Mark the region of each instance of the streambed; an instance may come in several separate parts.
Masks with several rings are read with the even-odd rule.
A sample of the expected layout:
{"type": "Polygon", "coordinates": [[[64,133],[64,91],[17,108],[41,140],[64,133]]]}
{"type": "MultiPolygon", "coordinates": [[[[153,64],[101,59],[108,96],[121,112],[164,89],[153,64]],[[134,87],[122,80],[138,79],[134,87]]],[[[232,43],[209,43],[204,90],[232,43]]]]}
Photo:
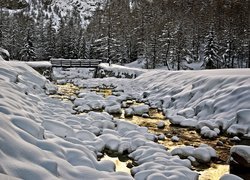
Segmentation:
{"type": "MultiPolygon", "coordinates": [[[[158,136],[164,134],[165,138],[157,142],[162,144],[170,150],[174,149],[174,148],[187,145],[197,147],[201,144],[207,144],[214,148],[218,155],[218,159],[214,160],[211,164],[202,165],[198,165],[193,169],[201,174],[199,179],[219,179],[223,174],[228,173],[229,169],[227,162],[229,155],[230,147],[234,144],[225,136],[221,136],[216,139],[212,140],[203,138],[193,129],[184,128],[177,126],[171,125],[169,121],[165,119],[164,115],[158,109],[154,109],[150,108],[148,115],[149,117],[135,116],[128,118],[124,118],[124,108],[121,114],[115,114],[114,117],[127,121],[131,122],[140,126],[147,127],[149,132],[154,134],[158,136]],[[162,128],[157,127],[158,122],[164,122],[165,126],[162,128]],[[178,141],[174,141],[171,139],[174,135],[180,139],[178,141]]],[[[98,87],[90,89],[82,89],[72,84],[66,84],[64,85],[58,85],[58,92],[56,95],[52,95],[51,97],[61,99],[61,100],[72,101],[76,98],[79,92],[95,92],[101,94],[105,97],[112,95],[112,88],[102,88],[98,87]]],[[[99,160],[109,160],[113,161],[116,165],[116,170],[119,171],[129,172],[130,170],[128,164],[132,164],[132,161],[130,159],[122,160],[115,155],[105,153],[104,157],[99,160]]],[[[140,105],[134,100],[128,102],[129,106],[134,105],[140,105]]]]}

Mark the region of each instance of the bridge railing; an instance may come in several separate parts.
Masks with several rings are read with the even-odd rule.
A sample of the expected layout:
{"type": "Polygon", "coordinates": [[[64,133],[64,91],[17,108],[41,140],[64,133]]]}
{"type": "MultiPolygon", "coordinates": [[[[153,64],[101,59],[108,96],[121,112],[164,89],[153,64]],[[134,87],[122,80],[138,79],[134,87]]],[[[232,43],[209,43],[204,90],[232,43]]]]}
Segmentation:
{"type": "Polygon", "coordinates": [[[57,58],[53,58],[50,60],[51,62],[52,67],[77,67],[81,68],[79,67],[88,68],[97,68],[98,66],[102,61],[103,60],[97,59],[67,59],[57,58]]]}

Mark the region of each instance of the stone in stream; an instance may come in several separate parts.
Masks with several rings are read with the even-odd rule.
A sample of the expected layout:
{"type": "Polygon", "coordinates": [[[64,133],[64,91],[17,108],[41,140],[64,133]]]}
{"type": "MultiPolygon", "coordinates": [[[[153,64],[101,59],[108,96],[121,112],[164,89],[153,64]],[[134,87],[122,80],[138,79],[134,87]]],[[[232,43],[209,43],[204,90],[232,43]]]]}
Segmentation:
{"type": "Polygon", "coordinates": [[[135,115],[139,115],[140,116],[144,114],[149,112],[149,106],[147,105],[134,105],[131,107],[133,110],[135,115]]]}
{"type": "Polygon", "coordinates": [[[179,142],[180,138],[176,136],[173,136],[171,139],[172,142],[179,142]]]}
{"type": "Polygon", "coordinates": [[[159,134],[161,135],[158,135],[158,140],[165,140],[166,138],[167,137],[163,134],[159,134]]]}
{"type": "Polygon", "coordinates": [[[76,98],[76,96],[71,96],[70,95],[69,100],[74,101],[76,98]]]}
{"type": "Polygon", "coordinates": [[[118,104],[117,105],[109,106],[105,107],[105,111],[109,113],[110,114],[122,114],[121,106],[118,104]]]}
{"type": "Polygon", "coordinates": [[[239,137],[235,136],[234,137],[229,139],[231,142],[240,142],[241,140],[239,137]]]}
{"type": "Polygon", "coordinates": [[[126,167],[132,169],[130,168],[134,167],[132,163],[130,162],[128,162],[126,166],[126,167]]]}
{"type": "Polygon", "coordinates": [[[224,143],[222,141],[218,141],[216,145],[219,146],[224,146],[224,143]]]}
{"type": "Polygon", "coordinates": [[[165,125],[165,122],[163,121],[161,121],[157,123],[157,128],[160,129],[164,129],[165,125]]]}
{"type": "Polygon", "coordinates": [[[126,117],[133,117],[134,113],[134,112],[132,108],[127,108],[126,110],[125,108],[124,115],[126,117]]]}
{"type": "Polygon", "coordinates": [[[141,115],[143,116],[141,117],[145,118],[149,118],[150,117],[149,114],[145,113],[141,115]]]}
{"type": "Polygon", "coordinates": [[[243,178],[244,179],[250,179],[250,171],[249,173],[250,165],[250,146],[242,145],[235,145],[237,146],[233,146],[230,151],[230,163],[229,161],[230,167],[230,173],[237,175],[243,178]]]}
{"type": "Polygon", "coordinates": [[[190,160],[191,164],[196,167],[200,165],[199,161],[198,163],[197,160],[192,156],[188,156],[187,159],[190,160]]]}
{"type": "Polygon", "coordinates": [[[149,91],[145,91],[144,93],[143,91],[143,95],[142,93],[143,98],[147,98],[150,94],[150,92],[149,91]]]}
{"type": "Polygon", "coordinates": [[[173,135],[172,134],[168,132],[169,133],[165,133],[165,136],[168,138],[172,138],[173,135]]]}

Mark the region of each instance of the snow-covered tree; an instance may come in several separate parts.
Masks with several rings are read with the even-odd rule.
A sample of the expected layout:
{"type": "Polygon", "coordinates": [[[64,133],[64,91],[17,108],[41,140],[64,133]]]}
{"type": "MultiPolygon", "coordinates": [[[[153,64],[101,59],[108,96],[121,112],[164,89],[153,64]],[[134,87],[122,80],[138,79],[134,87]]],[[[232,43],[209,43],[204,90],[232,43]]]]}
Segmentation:
{"type": "Polygon", "coordinates": [[[205,65],[206,69],[212,69],[217,68],[217,69],[222,67],[222,61],[219,55],[219,44],[217,43],[215,34],[213,30],[213,28],[206,37],[205,45],[204,60],[205,65]]]}
{"type": "Polygon", "coordinates": [[[28,32],[28,36],[27,34],[26,42],[24,46],[19,53],[20,55],[20,60],[23,61],[32,61],[36,59],[36,55],[32,40],[31,39],[29,31],[28,32]]]}

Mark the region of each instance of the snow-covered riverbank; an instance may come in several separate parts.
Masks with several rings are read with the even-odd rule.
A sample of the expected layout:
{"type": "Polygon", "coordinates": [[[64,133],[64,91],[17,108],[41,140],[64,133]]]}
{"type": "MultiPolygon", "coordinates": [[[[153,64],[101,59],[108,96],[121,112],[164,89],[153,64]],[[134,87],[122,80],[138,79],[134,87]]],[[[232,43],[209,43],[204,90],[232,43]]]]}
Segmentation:
{"type": "Polygon", "coordinates": [[[250,73],[249,69],[228,69],[226,70],[214,70],[192,71],[180,71],[176,72],[163,70],[153,70],[146,72],[134,80],[110,78],[104,79],[91,79],[83,80],[77,79],[73,80],[73,83],[81,87],[114,86],[128,94],[143,101],[147,101],[151,107],[156,107],[163,110],[167,118],[169,118],[173,124],[177,124],[183,126],[196,127],[200,130],[203,128],[202,132],[205,137],[215,137],[219,134],[221,130],[225,131],[229,134],[233,135],[239,135],[250,136],[250,126],[246,118],[250,113],[250,73]]]}
{"type": "Polygon", "coordinates": [[[106,148],[122,152],[124,151],[133,152],[133,157],[142,162],[133,172],[135,179],[147,176],[147,169],[151,168],[152,177],[157,176],[164,176],[164,173],[176,175],[178,177],[196,179],[198,174],[190,170],[191,163],[187,160],[182,160],[176,156],[172,156],[166,151],[164,147],[146,139],[151,136],[146,129],[135,125],[114,119],[106,113],[97,113],[91,112],[86,115],[80,116],[71,115],[71,105],[63,103],[61,101],[52,99],[44,94],[46,80],[31,68],[24,64],[1,62],[0,74],[1,84],[1,125],[0,135],[1,139],[0,143],[1,151],[0,157],[1,161],[1,178],[10,178],[15,177],[25,179],[105,179],[132,179],[131,175],[121,172],[115,172],[114,162],[108,161],[97,161],[97,156],[106,148]],[[166,157],[164,163],[171,165],[166,167],[162,165],[159,170],[160,163],[152,162],[157,156],[151,157],[147,159],[151,153],[160,153],[162,158],[166,157]]]}
{"type": "MultiPolygon", "coordinates": [[[[0,81],[1,85],[0,96],[0,150],[0,174],[0,179],[15,177],[25,179],[131,179],[157,179],[161,178],[184,179],[198,179],[198,173],[191,170],[191,161],[187,159],[181,159],[177,156],[173,156],[161,145],[154,142],[154,135],[147,132],[147,128],[116,119],[106,113],[89,112],[83,115],[72,115],[72,105],[49,97],[45,94],[55,90],[52,84],[27,65],[14,62],[0,62],[0,81]],[[105,148],[122,153],[126,153],[137,162],[138,166],[131,169],[133,177],[127,173],[115,172],[114,162],[108,161],[97,161],[97,156],[100,156],[105,148]]],[[[245,70],[237,70],[234,72],[224,71],[216,76],[209,73],[218,73],[214,71],[194,72],[178,72],[154,71],[145,73],[134,80],[124,80],[113,78],[104,79],[72,80],[76,84],[83,86],[93,86],[97,84],[113,84],[130,96],[148,102],[152,106],[162,108],[173,123],[180,123],[184,121],[192,122],[195,126],[203,128],[207,126],[210,131],[214,131],[224,124],[223,129],[239,131],[243,124],[249,124],[246,118],[249,109],[249,80],[250,74],[245,70]]],[[[204,160],[214,156],[213,150],[209,147],[203,145],[191,154],[204,160]],[[208,153],[203,159],[204,152],[208,153]]],[[[248,134],[248,127],[244,135],[248,134]]]]}

